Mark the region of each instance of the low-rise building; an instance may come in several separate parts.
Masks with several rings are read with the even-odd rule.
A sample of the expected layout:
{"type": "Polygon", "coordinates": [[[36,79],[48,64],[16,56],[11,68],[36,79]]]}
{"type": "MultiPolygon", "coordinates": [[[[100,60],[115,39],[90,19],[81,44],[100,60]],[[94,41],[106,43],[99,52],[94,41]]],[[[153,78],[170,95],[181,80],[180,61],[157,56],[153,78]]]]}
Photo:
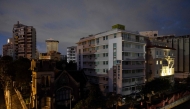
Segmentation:
{"type": "MultiPolygon", "coordinates": [[[[157,42],[162,43],[159,41],[153,41],[152,44],[147,46],[146,61],[147,59],[146,68],[146,76],[148,81],[150,81],[155,78],[161,77],[165,77],[170,79],[173,83],[174,75],[174,63],[175,57],[174,52],[175,54],[175,49],[173,48],[168,47],[164,46],[157,45],[157,42]]],[[[167,44],[165,43],[161,42],[164,44],[167,44]]]]}
{"type": "Polygon", "coordinates": [[[51,60],[60,61],[61,59],[61,53],[55,51],[51,51],[47,53],[39,53],[39,60],[51,60]]]}
{"type": "Polygon", "coordinates": [[[64,71],[66,70],[59,72],[55,73],[55,80],[54,84],[55,84],[54,90],[55,94],[55,108],[62,109],[70,106],[70,103],[74,104],[75,103],[81,99],[84,98],[85,95],[87,90],[86,86],[87,80],[83,72],[81,71],[64,71]]]}
{"type": "Polygon", "coordinates": [[[31,62],[32,78],[32,82],[31,86],[32,90],[31,97],[31,108],[42,108],[50,109],[54,108],[53,102],[53,98],[54,90],[53,91],[54,83],[54,74],[55,62],[51,61],[44,60],[38,61],[36,61],[32,60],[31,62]]]}
{"type": "Polygon", "coordinates": [[[157,38],[157,39],[161,40],[166,43],[167,43],[168,48],[169,47],[174,48],[176,49],[174,55],[175,53],[175,65],[174,63],[175,71],[175,78],[183,81],[183,79],[187,78],[190,74],[190,35],[177,36],[173,35],[164,35],[166,36],[161,36],[157,38]]]}
{"type": "Polygon", "coordinates": [[[77,101],[83,98],[86,92],[86,86],[87,80],[83,72],[81,71],[61,71],[55,68],[56,64],[55,61],[43,60],[36,61],[32,60],[31,62],[32,78],[32,82],[31,86],[32,90],[31,97],[31,108],[46,109],[56,109],[68,107],[71,105],[73,107],[72,103],[73,104],[77,102],[77,101]]]}

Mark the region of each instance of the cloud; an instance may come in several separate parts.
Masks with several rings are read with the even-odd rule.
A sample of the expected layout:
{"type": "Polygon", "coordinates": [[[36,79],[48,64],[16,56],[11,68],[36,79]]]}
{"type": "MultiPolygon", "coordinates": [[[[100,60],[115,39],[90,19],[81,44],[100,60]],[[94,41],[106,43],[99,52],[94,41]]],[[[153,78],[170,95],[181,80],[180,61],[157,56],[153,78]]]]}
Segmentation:
{"type": "Polygon", "coordinates": [[[160,34],[175,34],[180,35],[189,34],[190,28],[189,24],[190,20],[189,9],[190,11],[190,2],[187,0],[177,0],[173,1],[155,0],[119,0],[115,1],[107,0],[74,0],[58,0],[54,1],[48,0],[33,1],[19,0],[15,1],[11,0],[4,1],[0,1],[0,38],[12,37],[12,29],[14,24],[18,21],[23,24],[27,25],[32,26],[36,28],[37,34],[37,46],[40,52],[46,51],[45,44],[45,39],[51,38],[59,40],[59,51],[64,54],[66,54],[66,47],[75,45],[76,42],[82,37],[97,33],[111,29],[111,26],[118,23],[125,25],[127,30],[137,31],[154,30],[158,30],[160,34]]]}

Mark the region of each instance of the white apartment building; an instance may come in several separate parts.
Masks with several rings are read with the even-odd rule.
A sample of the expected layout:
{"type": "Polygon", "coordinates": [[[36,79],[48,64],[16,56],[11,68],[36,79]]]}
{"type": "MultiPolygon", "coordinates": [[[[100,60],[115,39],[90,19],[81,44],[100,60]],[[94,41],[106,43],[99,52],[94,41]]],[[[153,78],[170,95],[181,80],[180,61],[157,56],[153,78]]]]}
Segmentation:
{"type": "Polygon", "coordinates": [[[88,37],[81,38],[77,44],[78,44],[77,49],[77,65],[78,69],[83,69],[89,81],[96,84],[99,84],[100,88],[101,91],[105,94],[108,92],[115,92],[118,94],[127,95],[138,92],[141,86],[144,84],[145,80],[145,45],[146,47],[145,37],[136,33],[125,31],[125,27],[122,25],[117,24],[117,25],[112,26],[112,30],[100,33],[93,35],[91,35],[88,37]]]}
{"type": "Polygon", "coordinates": [[[70,46],[72,47],[67,47],[67,62],[69,63],[71,61],[75,63],[77,62],[76,58],[77,48],[76,46],[70,46]]]}

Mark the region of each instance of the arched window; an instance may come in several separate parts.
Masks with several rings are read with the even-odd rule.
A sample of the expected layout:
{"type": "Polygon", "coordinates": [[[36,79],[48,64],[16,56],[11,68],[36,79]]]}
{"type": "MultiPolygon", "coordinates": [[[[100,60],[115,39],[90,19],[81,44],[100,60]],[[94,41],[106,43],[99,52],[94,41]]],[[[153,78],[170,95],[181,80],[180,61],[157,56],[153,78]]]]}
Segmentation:
{"type": "Polygon", "coordinates": [[[64,88],[58,89],[58,91],[56,93],[56,101],[66,101],[70,99],[71,89],[66,87],[62,87],[64,88]]]}

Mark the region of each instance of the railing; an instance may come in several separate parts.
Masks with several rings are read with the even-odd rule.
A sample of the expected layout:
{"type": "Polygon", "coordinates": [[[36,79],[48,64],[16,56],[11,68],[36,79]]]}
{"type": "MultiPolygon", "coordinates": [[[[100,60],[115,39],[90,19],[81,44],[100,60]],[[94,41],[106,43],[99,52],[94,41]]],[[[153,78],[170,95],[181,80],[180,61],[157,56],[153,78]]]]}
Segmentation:
{"type": "Polygon", "coordinates": [[[123,38],[122,36],[122,40],[129,41],[138,42],[145,43],[145,41],[144,40],[140,40],[129,38],[123,38]]]}
{"type": "Polygon", "coordinates": [[[19,100],[20,100],[21,106],[22,104],[23,109],[27,109],[27,108],[26,104],[23,99],[22,96],[18,90],[14,88],[15,91],[17,95],[19,100]]]}
{"type": "Polygon", "coordinates": [[[146,67],[143,65],[123,65],[122,68],[125,69],[144,69],[146,67]]]}
{"type": "Polygon", "coordinates": [[[169,104],[163,107],[159,108],[160,109],[170,109],[179,105],[189,100],[190,100],[190,95],[186,96],[180,99],[169,104]]]}

